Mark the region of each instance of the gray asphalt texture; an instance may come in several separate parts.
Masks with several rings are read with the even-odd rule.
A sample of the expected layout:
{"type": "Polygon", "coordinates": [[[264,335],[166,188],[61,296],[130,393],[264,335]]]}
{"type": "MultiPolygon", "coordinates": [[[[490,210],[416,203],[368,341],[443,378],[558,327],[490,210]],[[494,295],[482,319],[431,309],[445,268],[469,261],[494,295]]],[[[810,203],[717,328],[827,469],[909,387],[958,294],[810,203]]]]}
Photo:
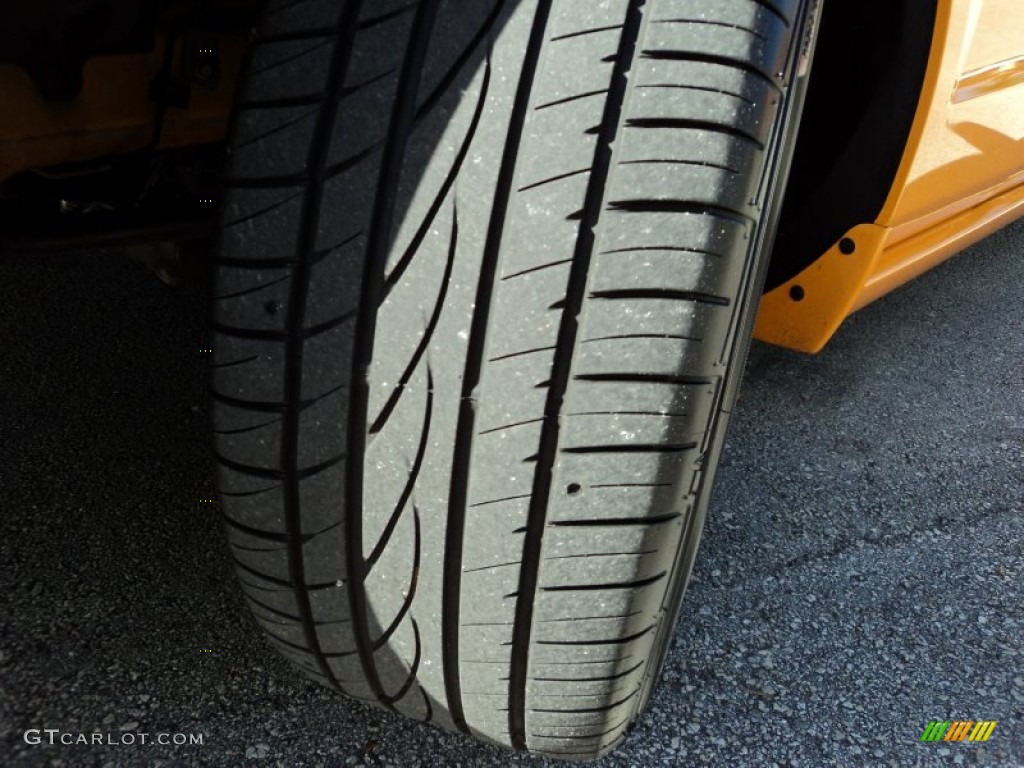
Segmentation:
{"type": "MultiPolygon", "coordinates": [[[[599,765],[848,766],[1024,766],[1024,384],[1024,221],[993,237],[853,317],[821,356],[808,357],[756,344],[721,469],[702,549],[660,688],[627,743],[599,765]],[[921,732],[932,719],[995,719],[999,724],[986,744],[920,743],[921,732]]],[[[543,764],[344,700],[297,675],[260,637],[235,584],[212,497],[211,465],[205,444],[203,290],[165,288],[142,267],[108,252],[54,257],[21,256],[0,264],[0,650],[0,765],[506,766],[543,764]],[[55,746],[24,743],[30,728],[121,735],[160,732],[202,734],[203,746],[55,746]]]]}

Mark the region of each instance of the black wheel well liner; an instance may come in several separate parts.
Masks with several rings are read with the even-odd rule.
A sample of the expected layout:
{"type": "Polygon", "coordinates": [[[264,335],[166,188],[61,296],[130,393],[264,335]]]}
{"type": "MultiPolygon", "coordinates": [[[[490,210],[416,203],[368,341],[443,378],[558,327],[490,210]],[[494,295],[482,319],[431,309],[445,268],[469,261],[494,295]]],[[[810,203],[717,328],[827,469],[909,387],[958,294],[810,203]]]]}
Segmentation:
{"type": "Polygon", "coordinates": [[[854,225],[874,221],[884,205],[901,162],[913,123],[927,71],[939,0],[826,0],[806,103],[765,287],[766,291],[785,283],[819,258],[854,225]]]}

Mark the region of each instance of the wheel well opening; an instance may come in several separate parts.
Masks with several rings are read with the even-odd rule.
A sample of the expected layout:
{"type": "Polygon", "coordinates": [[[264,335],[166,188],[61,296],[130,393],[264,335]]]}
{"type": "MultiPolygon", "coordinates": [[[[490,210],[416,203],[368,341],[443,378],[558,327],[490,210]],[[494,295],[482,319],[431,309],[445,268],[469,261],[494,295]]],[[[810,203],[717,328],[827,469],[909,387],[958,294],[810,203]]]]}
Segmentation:
{"type": "Polygon", "coordinates": [[[766,291],[785,283],[815,261],[856,224],[873,221],[881,211],[899,167],[913,123],[927,69],[937,12],[935,0],[863,0],[859,2],[833,0],[824,2],[819,37],[798,138],[766,282],[766,291]]]}

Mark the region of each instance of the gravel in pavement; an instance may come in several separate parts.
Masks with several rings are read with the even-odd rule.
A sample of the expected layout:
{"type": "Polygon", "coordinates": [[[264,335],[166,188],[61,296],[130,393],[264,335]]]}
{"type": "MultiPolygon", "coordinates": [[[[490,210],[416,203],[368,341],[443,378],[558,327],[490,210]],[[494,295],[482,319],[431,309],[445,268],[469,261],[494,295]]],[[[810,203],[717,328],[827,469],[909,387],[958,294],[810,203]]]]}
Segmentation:
{"type": "MultiPolygon", "coordinates": [[[[1024,385],[1024,225],[1022,221],[854,316],[821,355],[812,358],[755,344],[719,478],[704,543],[660,687],[631,738],[601,766],[1024,766],[1024,385]],[[933,719],[995,719],[1000,723],[985,744],[920,743],[923,728],[933,719]]],[[[214,506],[205,428],[202,290],[168,290],[139,266],[107,251],[54,257],[20,256],[0,264],[0,435],[0,765],[471,766],[539,765],[543,762],[501,751],[347,701],[298,676],[259,636],[235,584],[214,506]],[[133,738],[133,746],[26,744],[26,728],[133,738]],[[140,745],[162,733],[202,734],[203,746],[140,745]]]]}

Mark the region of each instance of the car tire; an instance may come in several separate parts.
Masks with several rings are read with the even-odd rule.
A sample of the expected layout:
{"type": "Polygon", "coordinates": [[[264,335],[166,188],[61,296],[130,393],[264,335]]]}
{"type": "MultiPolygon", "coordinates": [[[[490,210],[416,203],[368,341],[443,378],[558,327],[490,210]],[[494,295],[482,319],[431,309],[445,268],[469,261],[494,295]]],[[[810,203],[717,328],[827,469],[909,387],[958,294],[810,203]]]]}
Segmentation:
{"type": "Polygon", "coordinates": [[[246,601],[272,644],[308,675],[355,698],[518,750],[565,758],[593,758],[616,746],[642,711],[660,671],[696,551],[715,468],[743,367],[812,48],[816,2],[796,0],[385,0],[270,0],[241,82],[230,142],[228,187],[212,303],[214,437],[219,489],[232,554],[246,601]]]}

